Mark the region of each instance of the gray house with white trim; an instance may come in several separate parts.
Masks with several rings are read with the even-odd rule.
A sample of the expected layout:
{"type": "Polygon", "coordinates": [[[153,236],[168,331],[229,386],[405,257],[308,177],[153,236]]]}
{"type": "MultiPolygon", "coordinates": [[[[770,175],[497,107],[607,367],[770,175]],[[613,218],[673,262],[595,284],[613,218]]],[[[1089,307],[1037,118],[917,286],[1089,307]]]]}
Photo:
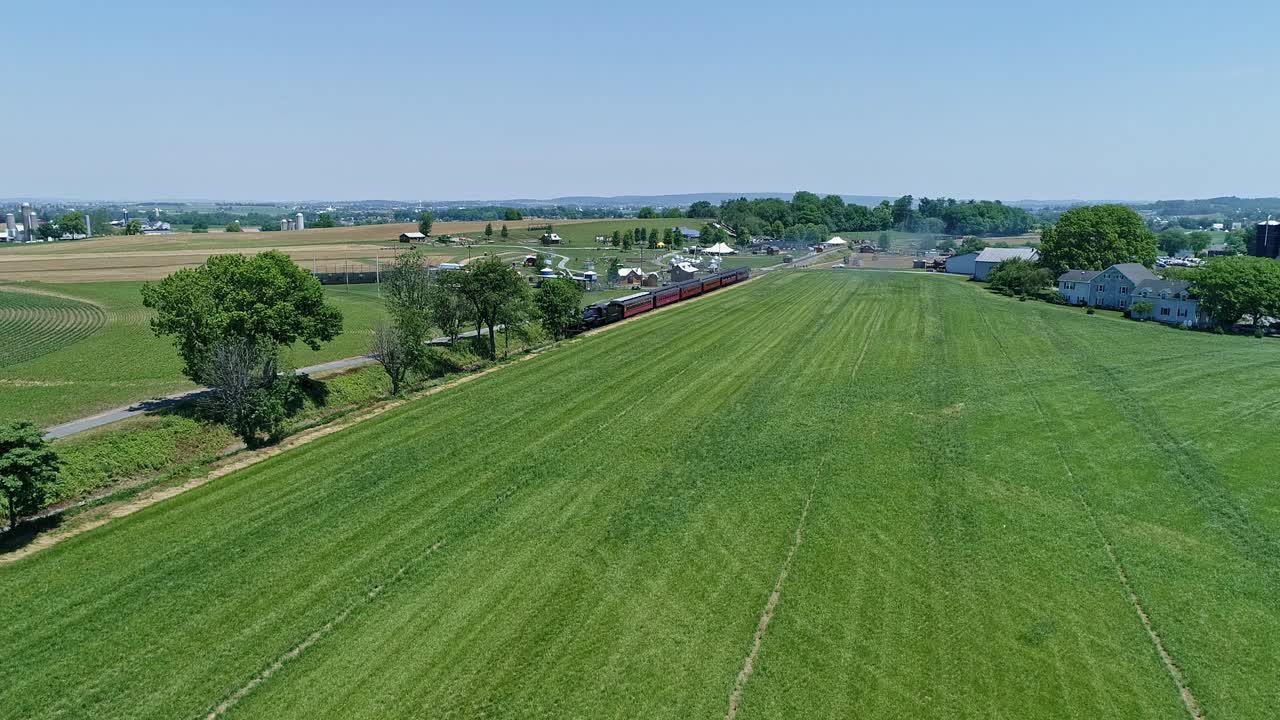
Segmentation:
{"type": "Polygon", "coordinates": [[[1122,263],[1100,271],[1070,270],[1057,277],[1058,292],[1067,303],[1124,311],[1136,319],[1148,319],[1170,324],[1196,326],[1205,324],[1206,320],[1199,310],[1198,301],[1190,295],[1191,284],[1187,281],[1167,280],[1158,277],[1143,265],[1135,263],[1122,263]],[[1134,304],[1143,300],[1152,304],[1151,312],[1134,313],[1130,310],[1134,304]]]}
{"type": "Polygon", "coordinates": [[[1069,270],[1058,277],[1057,284],[1059,292],[1068,304],[1082,306],[1094,306],[1092,286],[1092,280],[1103,272],[1101,271],[1069,270]]]}
{"type": "Polygon", "coordinates": [[[1193,327],[1204,326],[1210,324],[1209,319],[1201,313],[1197,301],[1190,293],[1191,283],[1184,280],[1153,279],[1144,281],[1137,287],[1134,297],[1134,303],[1145,301],[1152,305],[1151,311],[1139,313],[1131,310],[1130,315],[1136,319],[1148,319],[1164,323],[1193,327]]]}

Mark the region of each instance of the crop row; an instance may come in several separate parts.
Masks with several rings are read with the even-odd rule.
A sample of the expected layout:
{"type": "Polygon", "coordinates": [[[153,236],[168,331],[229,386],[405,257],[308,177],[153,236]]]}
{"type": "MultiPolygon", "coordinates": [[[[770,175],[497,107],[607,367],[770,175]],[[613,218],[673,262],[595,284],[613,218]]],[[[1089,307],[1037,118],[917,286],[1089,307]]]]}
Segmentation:
{"type": "Polygon", "coordinates": [[[98,331],[106,321],[106,314],[96,306],[64,298],[26,293],[0,292],[0,368],[35,358],[79,341],[98,331]]]}

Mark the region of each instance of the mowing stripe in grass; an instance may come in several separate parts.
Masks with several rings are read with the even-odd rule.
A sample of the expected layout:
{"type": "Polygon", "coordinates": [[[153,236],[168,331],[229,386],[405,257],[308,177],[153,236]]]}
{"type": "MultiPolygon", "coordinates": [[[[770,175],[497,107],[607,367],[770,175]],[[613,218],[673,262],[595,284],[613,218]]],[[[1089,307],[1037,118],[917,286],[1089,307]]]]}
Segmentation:
{"type": "MultiPolygon", "coordinates": [[[[1116,572],[1122,589],[1154,647],[1182,702],[1192,720],[1203,720],[1204,716],[1199,704],[1186,683],[1182,672],[1168,651],[1163,640],[1153,627],[1148,614],[1134,589],[1110,539],[1106,535],[1094,511],[1079,488],[1079,483],[1068,461],[1060,443],[1055,439],[1051,443],[1068,480],[1073,493],[1099,537],[1105,552],[1116,572]]],[[[1035,390],[1035,384],[1022,377],[1021,385],[1036,411],[1044,438],[1055,438],[1054,432],[1045,410],[1035,390]]],[[[1022,373],[1021,367],[1013,361],[1004,345],[1000,334],[991,327],[987,313],[979,307],[977,311],[988,329],[996,347],[1021,377],[1022,373]]]]}
{"type": "Polygon", "coordinates": [[[726,720],[734,720],[746,685],[752,673],[762,645],[764,637],[781,595],[782,590],[796,552],[803,541],[803,532],[816,487],[816,481],[807,494],[795,531],[794,539],[789,549],[761,615],[752,641],[751,648],[735,681],[735,685],[730,695],[728,709],[725,716],[726,720]]]}
{"type": "MultiPolygon", "coordinates": [[[[729,700],[726,720],[735,720],[747,684],[757,662],[766,632],[781,596],[782,589],[796,553],[803,540],[803,532],[817,485],[816,478],[808,491],[795,531],[794,538],[775,581],[772,592],[766,602],[753,637],[751,647],[737,676],[729,700]]],[[[873,339],[877,334],[883,321],[885,304],[880,302],[876,307],[863,340],[858,356],[850,373],[850,378],[855,380],[873,339]]]]}
{"type": "Polygon", "coordinates": [[[309,648],[321,640],[349,618],[359,608],[372,602],[391,584],[402,578],[411,566],[431,556],[443,546],[445,540],[440,540],[414,559],[410,563],[400,567],[394,574],[383,583],[377,585],[341,610],[336,617],[309,635],[300,643],[284,654],[206,715],[206,720],[215,720],[225,714],[244,698],[282,669],[288,663],[298,658],[309,648]]]}

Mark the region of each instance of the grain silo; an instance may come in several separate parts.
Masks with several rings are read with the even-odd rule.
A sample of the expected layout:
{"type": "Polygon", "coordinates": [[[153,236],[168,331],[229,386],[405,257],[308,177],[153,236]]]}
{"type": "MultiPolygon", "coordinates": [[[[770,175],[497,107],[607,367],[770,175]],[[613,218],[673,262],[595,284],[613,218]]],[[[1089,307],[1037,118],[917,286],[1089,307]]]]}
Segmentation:
{"type": "Polygon", "coordinates": [[[298,212],[295,217],[295,229],[301,230],[305,229],[304,218],[303,213],[298,212]]]}
{"type": "Polygon", "coordinates": [[[17,241],[16,224],[14,213],[7,213],[5,218],[6,234],[6,240],[17,241]]]}
{"type": "Polygon", "coordinates": [[[1250,251],[1251,255],[1270,258],[1280,258],[1280,221],[1267,219],[1269,220],[1258,223],[1255,229],[1255,238],[1250,251]]]}

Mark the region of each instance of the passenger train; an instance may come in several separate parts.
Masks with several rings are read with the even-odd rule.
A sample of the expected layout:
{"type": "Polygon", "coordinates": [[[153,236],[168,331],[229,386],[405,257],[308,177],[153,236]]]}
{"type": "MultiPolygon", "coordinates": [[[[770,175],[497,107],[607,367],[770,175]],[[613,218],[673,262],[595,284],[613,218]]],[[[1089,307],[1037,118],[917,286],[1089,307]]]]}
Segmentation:
{"type": "Polygon", "coordinates": [[[605,325],[674,303],[707,293],[723,287],[750,279],[750,270],[746,266],[719,272],[706,277],[673,284],[652,290],[621,297],[605,302],[595,303],[584,308],[580,325],[580,332],[605,325]]]}

